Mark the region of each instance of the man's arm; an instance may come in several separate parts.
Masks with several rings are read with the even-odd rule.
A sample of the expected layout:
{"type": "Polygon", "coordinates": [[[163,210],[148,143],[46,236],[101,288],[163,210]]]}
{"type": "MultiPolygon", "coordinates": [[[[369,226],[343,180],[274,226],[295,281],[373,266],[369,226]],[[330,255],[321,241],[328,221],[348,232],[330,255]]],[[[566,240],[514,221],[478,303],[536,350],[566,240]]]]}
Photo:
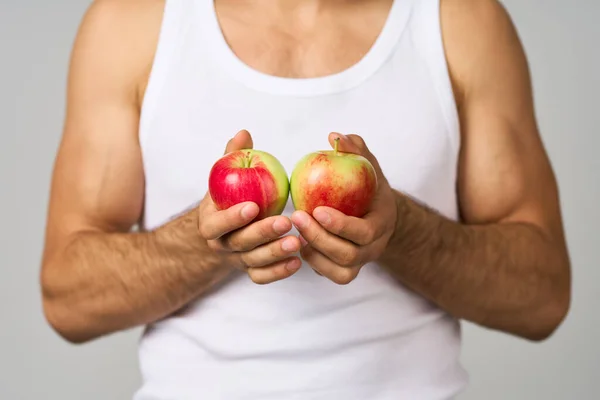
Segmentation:
{"type": "Polygon", "coordinates": [[[129,327],[158,318],[172,311],[198,293],[205,283],[203,277],[192,269],[200,265],[196,221],[193,213],[181,217],[159,232],[134,234],[128,232],[141,216],[144,196],[144,176],[139,145],[137,139],[140,85],[144,73],[152,57],[160,23],[162,1],[137,2],[97,1],[90,8],[83,19],[73,50],[69,76],[65,127],[54,167],[41,278],[45,313],[51,325],[69,341],[81,342],[112,331],[129,327]]]}
{"type": "Polygon", "coordinates": [[[444,38],[461,118],[462,136],[458,182],[458,192],[462,221],[452,221],[428,209],[390,187],[375,158],[361,138],[355,135],[330,134],[330,142],[340,137],[340,150],[364,155],[375,165],[379,179],[378,192],[370,212],[363,218],[348,217],[331,208],[319,207],[310,216],[301,211],[295,212],[291,219],[303,237],[302,256],[316,271],[337,283],[348,284],[357,276],[362,266],[371,261],[378,261],[399,281],[456,317],[533,340],[545,339],[557,328],[566,315],[570,305],[570,264],[564,237],[556,182],[537,129],[526,59],[514,28],[506,13],[495,0],[445,0],[441,2],[444,38]]]}
{"type": "Polygon", "coordinates": [[[408,286],[435,302],[455,316],[492,328],[505,331],[535,340],[546,338],[561,322],[568,311],[570,299],[570,266],[562,225],[557,185],[536,126],[529,73],[525,56],[515,30],[505,10],[494,0],[444,0],[442,4],[443,29],[451,73],[454,79],[462,128],[462,144],[458,182],[458,192],[464,225],[449,221],[398,195],[398,228],[383,258],[393,274],[408,286]]]}
{"type": "MultiPolygon", "coordinates": [[[[44,312],[50,324],[68,341],[80,343],[114,332],[157,320],[173,312],[201,294],[230,273],[234,266],[246,270],[254,281],[266,283],[290,276],[297,268],[299,261],[291,256],[300,246],[296,238],[292,238],[291,248],[282,249],[282,241],[276,238],[292,229],[286,217],[275,217],[247,225],[259,212],[255,204],[240,204],[224,211],[217,211],[207,196],[197,207],[152,232],[133,233],[129,231],[141,218],[144,196],[144,175],[137,133],[141,100],[154,53],[164,4],[163,0],[99,0],[94,3],[84,18],[74,46],[69,77],[67,113],[64,131],[53,174],[41,275],[44,312]]],[[[225,151],[252,146],[248,132],[242,132],[229,142],[225,151]]]]}

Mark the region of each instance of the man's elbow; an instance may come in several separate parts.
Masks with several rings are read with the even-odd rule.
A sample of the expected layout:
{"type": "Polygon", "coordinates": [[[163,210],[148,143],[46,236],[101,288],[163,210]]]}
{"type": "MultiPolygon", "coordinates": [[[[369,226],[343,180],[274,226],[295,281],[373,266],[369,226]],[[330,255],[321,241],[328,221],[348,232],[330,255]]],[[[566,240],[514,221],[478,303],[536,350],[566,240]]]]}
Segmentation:
{"type": "Polygon", "coordinates": [[[41,286],[42,307],[44,316],[51,329],[66,341],[72,344],[84,344],[98,337],[90,331],[91,324],[85,322],[83,314],[77,310],[77,304],[67,295],[68,291],[61,285],[57,284],[56,275],[52,267],[47,265],[42,267],[41,286]]]}
{"type": "MultiPolygon", "coordinates": [[[[567,318],[571,303],[571,293],[570,272],[565,272],[561,277],[557,279],[553,290],[550,291],[543,301],[531,315],[529,321],[527,332],[523,336],[527,339],[536,342],[541,342],[546,340],[553,336],[567,318]]],[[[564,271],[568,271],[570,267],[566,266],[564,271]]]]}
{"type": "Polygon", "coordinates": [[[72,310],[57,301],[45,298],[43,301],[43,309],[46,320],[52,330],[64,340],[72,344],[84,344],[97,338],[98,336],[89,330],[78,315],[72,310]]]}
{"type": "Polygon", "coordinates": [[[536,342],[542,342],[552,337],[562,324],[567,317],[570,306],[568,300],[560,300],[558,299],[553,302],[554,304],[548,306],[537,319],[533,321],[528,332],[523,336],[528,340],[536,342]]]}

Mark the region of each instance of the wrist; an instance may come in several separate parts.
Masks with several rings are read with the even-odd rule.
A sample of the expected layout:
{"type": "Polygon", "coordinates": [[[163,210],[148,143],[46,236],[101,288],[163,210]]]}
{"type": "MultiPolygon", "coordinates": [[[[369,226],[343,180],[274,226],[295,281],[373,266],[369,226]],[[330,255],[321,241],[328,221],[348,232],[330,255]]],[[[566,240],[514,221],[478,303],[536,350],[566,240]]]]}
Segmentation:
{"type": "Polygon", "coordinates": [[[407,200],[405,196],[399,192],[395,190],[393,190],[395,213],[396,218],[393,223],[393,230],[387,245],[386,252],[390,251],[392,249],[398,249],[402,244],[403,240],[402,240],[405,236],[405,232],[407,229],[405,216],[407,212],[407,206],[406,202],[407,200]]]}
{"type": "Polygon", "coordinates": [[[222,270],[227,267],[223,261],[222,255],[211,249],[206,240],[202,238],[198,231],[198,211],[195,209],[190,211],[158,229],[154,233],[160,248],[166,252],[166,256],[179,261],[183,264],[185,268],[190,270],[202,280],[211,279],[222,274],[222,270]]]}
{"type": "Polygon", "coordinates": [[[407,267],[416,259],[422,259],[428,251],[428,247],[436,240],[442,222],[442,218],[433,212],[426,206],[409,196],[396,191],[394,191],[396,214],[396,221],[394,231],[389,241],[384,254],[388,263],[407,267]]]}

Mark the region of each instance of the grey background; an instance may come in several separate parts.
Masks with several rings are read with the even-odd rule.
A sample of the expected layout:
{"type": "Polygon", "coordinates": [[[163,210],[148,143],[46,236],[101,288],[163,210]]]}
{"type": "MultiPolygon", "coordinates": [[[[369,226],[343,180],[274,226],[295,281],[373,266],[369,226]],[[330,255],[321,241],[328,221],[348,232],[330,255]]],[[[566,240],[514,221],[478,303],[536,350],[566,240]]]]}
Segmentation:
{"type": "MultiPolygon", "coordinates": [[[[96,400],[129,399],[139,383],[136,354],[139,329],[115,335],[84,346],[71,346],[62,341],[47,327],[41,311],[38,283],[39,266],[51,168],[63,124],[66,74],[71,44],[88,1],[46,0],[0,0],[0,225],[0,399],[13,400],[27,399],[96,400]]],[[[600,224],[600,181],[594,175],[599,172],[600,127],[600,52],[597,42],[600,38],[600,4],[594,0],[505,0],[506,4],[521,34],[532,68],[539,124],[560,183],[564,214],[574,271],[573,305],[567,321],[552,339],[542,344],[533,344],[465,324],[464,362],[471,375],[471,385],[461,400],[528,399],[596,399],[600,377],[600,299],[596,285],[600,278],[600,260],[597,228],[600,224]]]]}

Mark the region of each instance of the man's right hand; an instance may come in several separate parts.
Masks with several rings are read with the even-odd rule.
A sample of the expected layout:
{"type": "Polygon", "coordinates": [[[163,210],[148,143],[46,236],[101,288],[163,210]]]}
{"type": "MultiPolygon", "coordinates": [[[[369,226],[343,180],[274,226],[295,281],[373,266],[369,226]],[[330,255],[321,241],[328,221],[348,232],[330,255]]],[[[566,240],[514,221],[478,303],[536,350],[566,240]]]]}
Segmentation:
{"type": "MultiPolygon", "coordinates": [[[[213,267],[222,268],[234,267],[248,273],[253,282],[260,284],[271,283],[288,277],[294,274],[301,266],[301,261],[295,254],[300,250],[301,244],[297,236],[283,236],[292,230],[292,224],[289,218],[279,215],[253,222],[259,212],[258,206],[253,202],[240,203],[226,210],[218,210],[208,193],[198,207],[198,230],[201,237],[217,256],[214,261],[221,264],[213,267]]],[[[250,134],[242,129],[227,145],[225,154],[240,149],[252,148],[253,144],[250,134]]]]}

